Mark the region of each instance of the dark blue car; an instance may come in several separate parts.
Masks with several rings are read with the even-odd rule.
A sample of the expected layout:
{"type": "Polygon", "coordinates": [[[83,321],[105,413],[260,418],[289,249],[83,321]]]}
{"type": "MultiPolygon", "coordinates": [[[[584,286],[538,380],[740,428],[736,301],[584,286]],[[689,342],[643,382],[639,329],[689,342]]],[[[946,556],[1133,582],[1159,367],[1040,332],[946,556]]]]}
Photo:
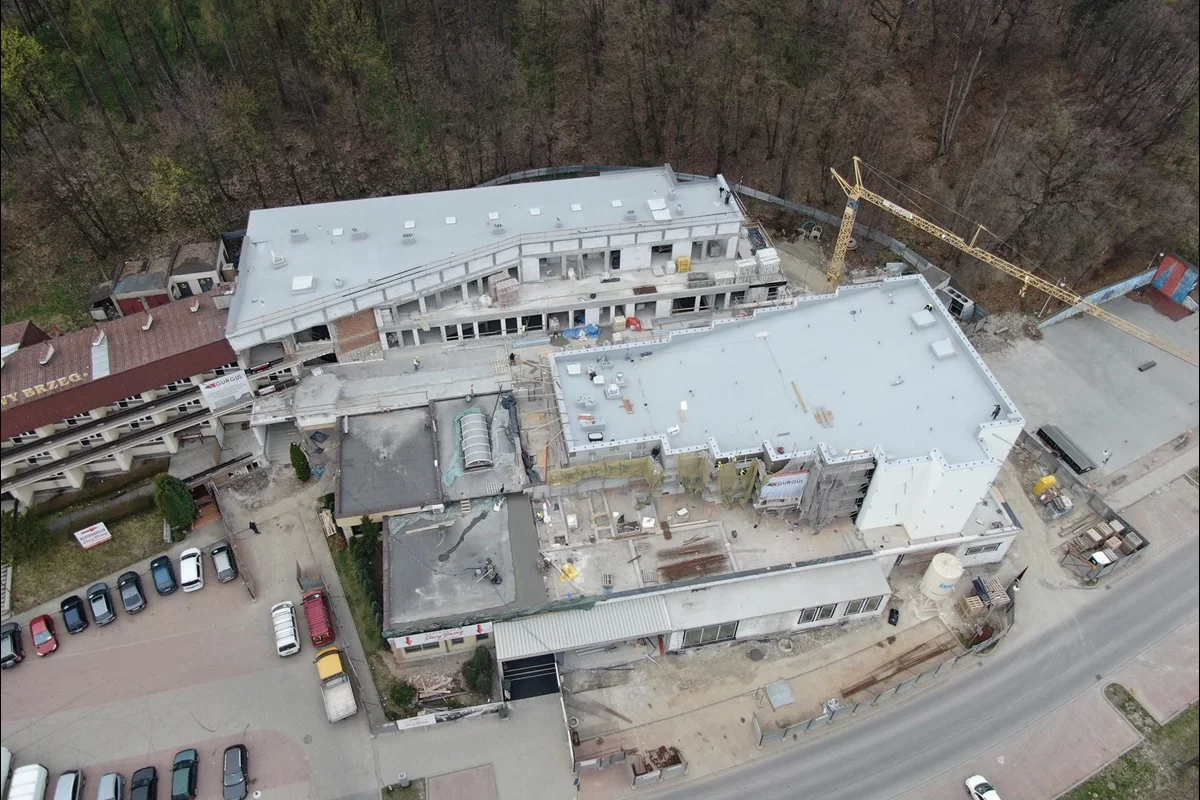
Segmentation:
{"type": "Polygon", "coordinates": [[[170,556],[161,556],[154,559],[150,565],[150,571],[157,594],[165,596],[177,590],[178,585],[170,556]]]}

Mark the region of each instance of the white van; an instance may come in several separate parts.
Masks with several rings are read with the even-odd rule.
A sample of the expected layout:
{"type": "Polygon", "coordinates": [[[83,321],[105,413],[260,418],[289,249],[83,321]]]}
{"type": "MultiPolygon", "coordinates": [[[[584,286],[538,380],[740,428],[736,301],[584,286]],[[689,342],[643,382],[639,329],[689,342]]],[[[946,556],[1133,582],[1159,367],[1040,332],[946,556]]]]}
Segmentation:
{"type": "Polygon", "coordinates": [[[299,653],[301,648],[294,604],[290,601],[285,601],[271,607],[271,619],[274,633],[277,652],[280,657],[285,657],[299,653]]]}
{"type": "Polygon", "coordinates": [[[6,798],[8,800],[44,800],[49,774],[47,768],[39,764],[33,764],[19,767],[13,774],[6,798]]]}

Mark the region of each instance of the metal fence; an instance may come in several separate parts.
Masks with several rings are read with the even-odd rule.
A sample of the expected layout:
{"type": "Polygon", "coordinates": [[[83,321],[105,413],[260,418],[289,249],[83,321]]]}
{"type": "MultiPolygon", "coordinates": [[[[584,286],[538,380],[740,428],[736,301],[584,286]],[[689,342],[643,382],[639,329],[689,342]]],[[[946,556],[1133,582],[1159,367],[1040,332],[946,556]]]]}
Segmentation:
{"type": "Polygon", "coordinates": [[[989,639],[974,646],[966,652],[942,662],[931,668],[861,702],[841,707],[829,712],[780,728],[764,728],[756,713],[752,719],[753,734],[758,747],[787,739],[797,740],[800,735],[842,719],[853,716],[859,711],[885,702],[895,696],[928,682],[941,674],[947,673],[963,660],[975,656],[999,642],[1008,633],[1006,629],[997,633],[989,639]]]}

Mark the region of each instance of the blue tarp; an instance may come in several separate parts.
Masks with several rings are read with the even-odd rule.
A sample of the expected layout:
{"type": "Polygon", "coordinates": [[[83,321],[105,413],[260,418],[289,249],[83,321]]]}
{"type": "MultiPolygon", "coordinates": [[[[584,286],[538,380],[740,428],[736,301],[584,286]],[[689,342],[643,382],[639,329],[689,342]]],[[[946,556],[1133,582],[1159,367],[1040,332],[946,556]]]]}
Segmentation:
{"type": "Polygon", "coordinates": [[[586,338],[598,338],[600,334],[600,327],[594,324],[586,325],[587,326],[565,329],[561,334],[568,339],[579,340],[586,338]]]}

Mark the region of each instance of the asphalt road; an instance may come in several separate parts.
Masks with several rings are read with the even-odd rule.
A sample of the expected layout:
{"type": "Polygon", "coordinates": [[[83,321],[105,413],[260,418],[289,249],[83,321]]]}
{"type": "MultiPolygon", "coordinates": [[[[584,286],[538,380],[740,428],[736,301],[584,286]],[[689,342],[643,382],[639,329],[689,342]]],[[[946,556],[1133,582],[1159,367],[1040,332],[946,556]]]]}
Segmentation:
{"type": "Polygon", "coordinates": [[[891,798],[911,790],[994,747],[1073,698],[1191,618],[1200,602],[1200,552],[1195,535],[1189,535],[1166,553],[1105,589],[1066,621],[1020,643],[1020,647],[1003,647],[981,667],[964,669],[923,693],[898,702],[866,719],[847,721],[810,741],[779,746],[776,753],[698,781],[691,781],[653,794],[654,798],[753,797],[757,800],[817,798],[824,800],[891,798]]]}

